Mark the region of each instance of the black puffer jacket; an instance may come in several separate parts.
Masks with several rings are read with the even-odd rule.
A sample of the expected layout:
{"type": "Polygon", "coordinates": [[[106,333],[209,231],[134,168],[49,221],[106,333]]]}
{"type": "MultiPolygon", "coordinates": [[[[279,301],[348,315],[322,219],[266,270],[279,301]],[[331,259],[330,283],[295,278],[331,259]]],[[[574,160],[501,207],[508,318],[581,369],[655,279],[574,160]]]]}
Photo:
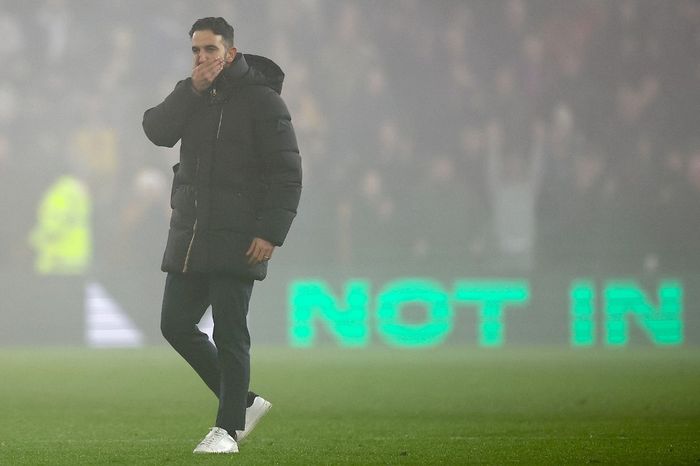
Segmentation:
{"type": "Polygon", "coordinates": [[[171,198],[172,213],[168,238],[161,270],[168,272],[212,272],[231,273],[260,280],[266,277],[267,263],[248,267],[245,253],[254,237],[259,237],[279,246],[283,243],[296,213],[301,191],[301,160],[289,113],[280,95],[284,74],[276,64],[266,58],[239,53],[234,62],[221,73],[210,90],[202,97],[193,91],[190,78],[179,82],[172,93],[160,105],[145,111],[142,128],[155,145],[172,147],[181,139],[180,162],[173,167],[174,175],[171,198]]]}

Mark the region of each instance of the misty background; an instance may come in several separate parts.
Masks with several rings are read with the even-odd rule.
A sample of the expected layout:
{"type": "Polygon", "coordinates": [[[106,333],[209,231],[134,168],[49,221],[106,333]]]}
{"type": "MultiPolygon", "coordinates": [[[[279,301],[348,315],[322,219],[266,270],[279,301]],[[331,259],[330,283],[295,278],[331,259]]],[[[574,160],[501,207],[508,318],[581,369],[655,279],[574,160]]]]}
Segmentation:
{"type": "MultiPolygon", "coordinates": [[[[153,147],[140,129],[143,111],[161,102],[179,80],[190,76],[192,64],[188,31],[197,17],[224,16],[234,27],[238,51],[270,57],[287,73],[282,95],[290,109],[303,161],[304,185],[299,213],[285,245],[276,251],[267,281],[256,285],[251,310],[252,333],[259,342],[285,343],[287,283],[312,276],[340,287],[347,278],[366,277],[380,282],[398,276],[432,277],[449,283],[457,277],[522,277],[552,283],[573,277],[632,276],[655,285],[657,277],[678,276],[693,284],[700,266],[700,138],[697,120],[700,103],[700,3],[694,0],[531,0],[473,1],[361,0],[121,1],[0,1],[0,187],[0,343],[83,343],[86,302],[99,285],[143,333],[146,343],[161,343],[158,325],[164,275],[159,269],[168,226],[171,167],[178,159],[178,150],[153,147]],[[42,246],[55,240],[45,234],[39,206],[62,175],[79,181],[88,198],[89,262],[78,270],[43,269],[38,264],[42,246]]],[[[521,321],[516,341],[531,342],[548,329],[521,321]]],[[[566,320],[556,305],[542,315],[566,320]]],[[[565,281],[553,287],[566,299],[565,281]]],[[[687,314],[698,314],[689,299],[687,314]]]]}

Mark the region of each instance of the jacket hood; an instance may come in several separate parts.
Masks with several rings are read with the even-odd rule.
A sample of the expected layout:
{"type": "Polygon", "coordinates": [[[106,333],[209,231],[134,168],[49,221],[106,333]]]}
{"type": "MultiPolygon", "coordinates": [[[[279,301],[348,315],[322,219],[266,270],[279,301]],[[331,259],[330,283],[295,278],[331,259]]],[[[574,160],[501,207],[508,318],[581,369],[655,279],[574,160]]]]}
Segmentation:
{"type": "Polygon", "coordinates": [[[278,65],[268,58],[256,55],[248,54],[243,54],[239,52],[230,66],[224,70],[223,76],[226,81],[233,85],[263,85],[269,87],[279,94],[281,94],[284,77],[284,73],[278,65]]]}

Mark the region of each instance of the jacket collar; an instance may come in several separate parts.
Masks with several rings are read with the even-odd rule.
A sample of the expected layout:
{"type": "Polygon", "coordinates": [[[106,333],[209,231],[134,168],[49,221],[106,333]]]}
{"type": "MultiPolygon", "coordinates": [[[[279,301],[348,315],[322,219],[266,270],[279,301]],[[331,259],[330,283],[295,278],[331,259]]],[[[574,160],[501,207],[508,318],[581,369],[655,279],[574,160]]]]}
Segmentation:
{"type": "Polygon", "coordinates": [[[237,81],[241,79],[248,74],[250,68],[243,54],[238,52],[231,65],[225,68],[223,73],[223,77],[228,81],[237,81]]]}

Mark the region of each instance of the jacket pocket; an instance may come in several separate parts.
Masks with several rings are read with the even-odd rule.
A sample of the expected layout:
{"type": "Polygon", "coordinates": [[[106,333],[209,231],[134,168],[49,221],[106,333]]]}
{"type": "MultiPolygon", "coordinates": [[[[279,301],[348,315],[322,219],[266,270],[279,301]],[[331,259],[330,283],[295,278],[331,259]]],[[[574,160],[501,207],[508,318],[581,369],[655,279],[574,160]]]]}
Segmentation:
{"type": "Polygon", "coordinates": [[[255,219],[255,213],[251,199],[240,191],[217,190],[210,200],[210,227],[213,229],[220,229],[251,233],[254,229],[255,219]]]}

